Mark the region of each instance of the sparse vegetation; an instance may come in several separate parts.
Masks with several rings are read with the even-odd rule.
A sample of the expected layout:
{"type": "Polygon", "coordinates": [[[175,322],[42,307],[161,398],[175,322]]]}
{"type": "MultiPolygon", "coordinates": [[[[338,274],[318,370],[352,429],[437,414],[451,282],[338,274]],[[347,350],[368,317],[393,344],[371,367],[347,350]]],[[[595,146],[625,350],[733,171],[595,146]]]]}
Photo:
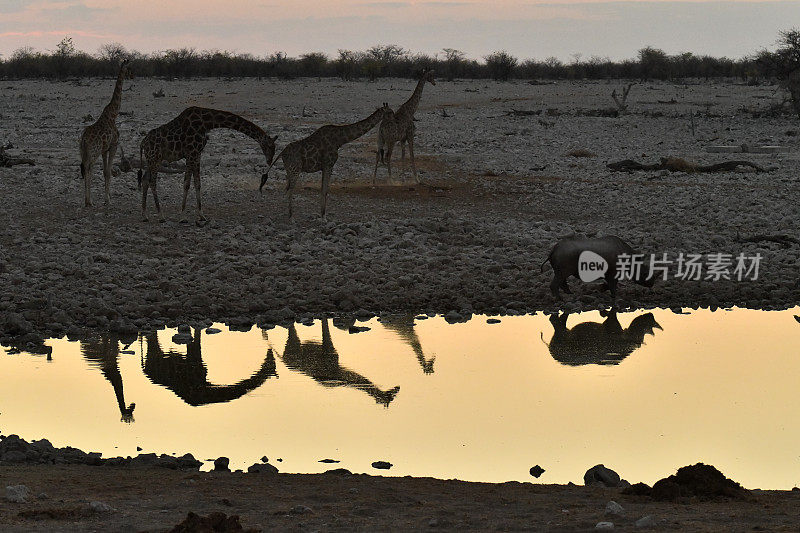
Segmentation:
{"type": "Polygon", "coordinates": [[[485,57],[486,67],[491,78],[497,81],[507,81],[513,76],[515,68],[519,60],[505,51],[497,51],[485,57]]]}
{"type": "MultiPolygon", "coordinates": [[[[0,78],[53,78],[114,76],[120,59],[131,58],[133,71],[140,77],[220,77],[275,77],[286,79],[301,77],[338,77],[346,81],[361,78],[373,80],[383,77],[416,77],[423,67],[433,68],[442,79],[451,80],[459,78],[507,80],[514,79],[536,80],[545,79],[606,79],[677,80],[691,78],[738,78],[749,83],[780,81],[792,93],[795,103],[800,100],[800,30],[782,32],[777,51],[763,51],[741,59],[717,58],[686,53],[671,55],[655,47],[647,46],[638,51],[635,59],[616,61],[595,55],[584,58],[578,53],[567,63],[555,58],[520,60],[506,51],[496,51],[479,60],[467,58],[463,51],[447,47],[435,56],[416,54],[395,44],[374,46],[364,51],[341,50],[332,58],[321,52],[309,52],[295,58],[279,51],[261,57],[219,50],[173,49],[147,54],[129,50],[119,43],[104,44],[94,55],[77,50],[69,37],[65,37],[51,51],[41,52],[28,47],[20,48],[6,58],[0,57],[0,78]]],[[[800,114],[800,103],[794,106],[800,114]]]]}
{"type": "Polygon", "coordinates": [[[800,30],[794,29],[788,31],[782,32],[779,41],[779,47],[775,54],[775,64],[778,78],[788,93],[791,102],[795,112],[800,118],[800,30]]]}

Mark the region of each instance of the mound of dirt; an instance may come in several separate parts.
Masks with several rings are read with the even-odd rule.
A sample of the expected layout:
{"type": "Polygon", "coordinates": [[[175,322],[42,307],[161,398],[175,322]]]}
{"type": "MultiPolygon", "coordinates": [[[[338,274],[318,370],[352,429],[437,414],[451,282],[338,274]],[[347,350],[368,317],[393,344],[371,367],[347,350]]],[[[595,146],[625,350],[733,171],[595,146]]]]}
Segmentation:
{"type": "Polygon", "coordinates": [[[652,499],[660,501],[674,501],[680,498],[697,498],[701,500],[710,500],[720,497],[732,499],[746,499],[750,493],[738,483],[726,477],[713,466],[700,463],[694,465],[682,467],[675,474],[657,481],[649,492],[642,490],[647,485],[639,484],[635,485],[626,490],[626,494],[649,495],[652,499]]]}
{"type": "Polygon", "coordinates": [[[170,530],[170,533],[229,533],[233,532],[256,533],[262,531],[257,529],[244,529],[239,522],[239,516],[235,515],[228,516],[224,513],[220,512],[213,512],[206,516],[201,516],[189,511],[186,519],[170,530]]]}

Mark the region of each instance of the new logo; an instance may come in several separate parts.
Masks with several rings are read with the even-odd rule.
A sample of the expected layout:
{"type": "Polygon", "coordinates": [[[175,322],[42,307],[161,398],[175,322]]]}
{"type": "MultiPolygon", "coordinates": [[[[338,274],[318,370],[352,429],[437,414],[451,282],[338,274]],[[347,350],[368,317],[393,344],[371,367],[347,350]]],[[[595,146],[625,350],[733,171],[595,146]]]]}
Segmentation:
{"type": "Polygon", "coordinates": [[[578,260],[578,274],[580,279],[584,282],[591,282],[602,278],[608,270],[609,266],[606,260],[595,252],[587,250],[581,253],[578,260]]]}

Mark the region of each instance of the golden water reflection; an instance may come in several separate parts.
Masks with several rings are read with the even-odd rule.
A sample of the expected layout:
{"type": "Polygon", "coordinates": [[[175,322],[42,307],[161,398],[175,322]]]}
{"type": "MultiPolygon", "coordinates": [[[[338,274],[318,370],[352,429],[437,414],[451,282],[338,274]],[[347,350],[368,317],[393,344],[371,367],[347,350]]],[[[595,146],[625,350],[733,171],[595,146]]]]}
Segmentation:
{"type": "Polygon", "coordinates": [[[798,310],[775,312],[740,310],[678,314],[668,311],[550,316],[506,317],[497,325],[478,317],[464,324],[447,324],[441,317],[422,320],[409,316],[366,321],[371,330],[351,335],[343,324],[328,320],[265,331],[208,333],[193,329],[184,342],[173,342],[174,329],[126,338],[107,336],[82,341],[50,340],[51,358],[8,351],[0,356],[0,431],[30,439],[47,437],[56,445],[103,452],[104,456],[135,455],[137,445],[146,452],[191,453],[201,459],[229,456],[234,467],[246,467],[265,455],[284,472],[321,472],[330,467],[317,460],[331,457],[353,472],[387,473],[370,468],[371,461],[386,460],[396,464],[388,474],[490,481],[533,481],[527,470],[536,463],[547,469],[538,482],[580,482],[587,467],[604,462],[630,481],[652,482],[685,464],[707,461],[747,487],[791,488],[800,477],[800,424],[795,413],[800,402],[800,325],[792,317],[798,310]]]}

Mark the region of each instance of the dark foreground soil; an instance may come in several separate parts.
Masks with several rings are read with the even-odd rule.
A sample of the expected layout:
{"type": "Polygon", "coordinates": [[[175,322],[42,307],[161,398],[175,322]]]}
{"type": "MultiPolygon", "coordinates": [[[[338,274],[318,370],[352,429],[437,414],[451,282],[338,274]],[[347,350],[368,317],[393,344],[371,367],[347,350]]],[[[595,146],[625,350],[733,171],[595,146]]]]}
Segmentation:
{"type": "Polygon", "coordinates": [[[188,511],[203,515],[216,512],[239,516],[244,529],[307,531],[350,530],[370,531],[407,530],[592,531],[599,522],[612,522],[616,531],[639,530],[634,523],[649,514],[655,521],[649,529],[683,531],[797,531],[800,523],[800,491],[752,491],[747,499],[702,501],[687,499],[675,503],[654,502],[648,498],[624,495],[617,488],[547,485],[521,483],[487,484],[425,478],[398,478],[328,473],[315,475],[180,472],[158,468],[129,468],[37,465],[0,467],[0,483],[3,487],[23,483],[32,491],[28,503],[13,503],[0,499],[0,531],[168,531],[186,518],[188,511]],[[624,509],[621,515],[606,515],[608,501],[617,501],[624,509]],[[89,511],[91,502],[101,501],[114,509],[109,511],[89,511]]]}

